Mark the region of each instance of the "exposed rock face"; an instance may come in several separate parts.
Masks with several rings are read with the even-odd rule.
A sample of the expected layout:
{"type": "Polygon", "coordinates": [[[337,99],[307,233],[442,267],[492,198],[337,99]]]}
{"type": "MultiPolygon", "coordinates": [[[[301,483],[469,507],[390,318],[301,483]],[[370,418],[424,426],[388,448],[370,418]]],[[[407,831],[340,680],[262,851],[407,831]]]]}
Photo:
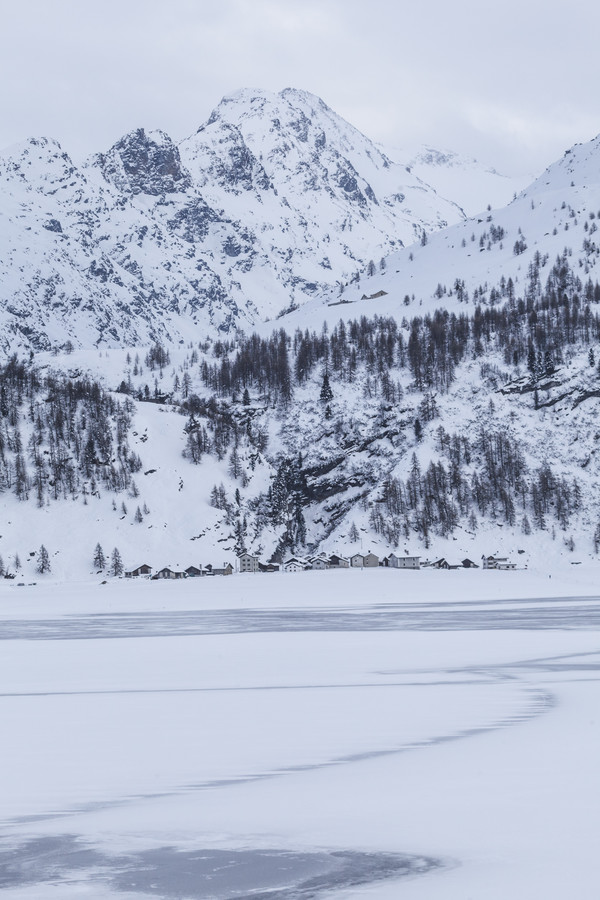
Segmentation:
{"type": "Polygon", "coordinates": [[[137,129],[124,137],[105,155],[100,155],[96,162],[106,179],[112,183],[123,193],[137,194],[142,193],[154,196],[158,196],[187,190],[191,184],[190,176],[182,167],[178,148],[165,133],[159,131],[148,134],[142,129],[137,129]]]}

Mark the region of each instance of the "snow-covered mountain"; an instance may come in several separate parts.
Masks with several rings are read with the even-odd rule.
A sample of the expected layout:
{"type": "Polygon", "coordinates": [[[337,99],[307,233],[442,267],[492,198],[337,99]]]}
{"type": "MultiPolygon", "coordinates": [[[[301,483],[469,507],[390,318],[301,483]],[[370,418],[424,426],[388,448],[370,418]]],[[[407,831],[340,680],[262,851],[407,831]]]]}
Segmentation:
{"type": "Polygon", "coordinates": [[[173,343],[203,333],[245,327],[324,292],[404,243],[463,218],[462,211],[401,166],[391,162],[376,146],[312,95],[288,89],[277,95],[247,90],[224,99],[201,128],[178,147],[162,132],[131,131],[111,148],[78,167],[55,141],[35,138],[0,154],[0,318],[4,348],[62,346],[68,341],[77,346],[147,343],[158,336],[173,343]]]}
{"type": "Polygon", "coordinates": [[[322,272],[330,273],[337,282],[345,272],[355,272],[358,260],[369,260],[413,241],[430,228],[434,230],[463,218],[457,206],[443,199],[401,165],[394,163],[361,133],[338,116],[321,99],[299,90],[287,89],[278,94],[245,90],[224,99],[197,133],[180,144],[181,156],[210,206],[224,210],[228,218],[246,222],[255,233],[267,236],[275,266],[289,270],[289,283],[330,280],[322,272]],[[315,279],[315,261],[320,271],[315,279]],[[373,252],[375,233],[377,253],[373,252]]]}

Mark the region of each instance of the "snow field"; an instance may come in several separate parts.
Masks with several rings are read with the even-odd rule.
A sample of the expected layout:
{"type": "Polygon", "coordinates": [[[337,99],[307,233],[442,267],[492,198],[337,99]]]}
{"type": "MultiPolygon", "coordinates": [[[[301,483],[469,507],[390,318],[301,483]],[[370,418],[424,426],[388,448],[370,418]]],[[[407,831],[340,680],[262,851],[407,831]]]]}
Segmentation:
{"type": "MultiPolygon", "coordinates": [[[[598,755],[600,724],[597,716],[600,655],[598,631],[569,625],[568,611],[581,603],[590,613],[598,607],[593,570],[580,569],[570,578],[536,573],[359,572],[217,578],[168,585],[146,582],[18,587],[1,585],[0,715],[4,724],[0,789],[4,844],[17,845],[34,837],[76,835],[90,847],[121,853],[161,847],[394,852],[438,859],[443,867],[426,875],[328,891],[328,898],[435,899],[576,896],[594,899],[600,872],[595,851],[600,833],[598,755]],[[480,615],[541,614],[548,608],[565,612],[565,627],[484,629],[480,615]],[[381,630],[361,630],[366,622],[399,607],[420,612],[423,627],[410,631],[382,623],[381,630]],[[460,630],[423,630],[441,608],[448,617],[468,615],[460,630]],[[213,616],[221,633],[202,633],[202,615],[213,616]],[[180,620],[187,622],[188,634],[168,633],[180,620]],[[245,631],[233,634],[236,617],[243,617],[245,631]],[[355,617],[355,631],[340,615],[355,617]],[[58,638],[43,637],[50,625],[58,638]],[[80,639],[84,623],[90,637],[80,639]]],[[[7,900],[117,896],[103,874],[91,870],[46,882],[6,887],[7,900]]]]}

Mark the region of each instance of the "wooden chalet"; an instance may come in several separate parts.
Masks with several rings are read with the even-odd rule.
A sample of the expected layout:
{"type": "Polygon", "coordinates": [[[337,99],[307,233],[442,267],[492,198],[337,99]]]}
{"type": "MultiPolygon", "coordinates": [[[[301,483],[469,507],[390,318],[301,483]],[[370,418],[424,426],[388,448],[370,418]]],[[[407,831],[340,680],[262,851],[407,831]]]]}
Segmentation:
{"type": "Polygon", "coordinates": [[[270,563],[264,564],[259,562],[258,566],[259,572],[268,573],[274,573],[280,571],[280,565],[276,563],[270,563]]]}
{"type": "Polygon", "coordinates": [[[146,576],[151,575],[152,571],[152,567],[148,564],[144,564],[134,569],[125,572],[125,577],[130,578],[135,577],[146,576]]]}
{"type": "Polygon", "coordinates": [[[168,567],[164,567],[158,571],[152,577],[153,580],[171,579],[181,579],[186,577],[186,573],[183,571],[179,571],[173,570],[168,567]]]}
{"type": "Polygon", "coordinates": [[[200,577],[204,575],[204,573],[201,568],[191,565],[185,569],[185,572],[188,577],[200,577]]]}
{"type": "Polygon", "coordinates": [[[463,560],[461,564],[463,568],[479,568],[479,565],[477,564],[473,561],[467,558],[463,560]]]}
{"type": "Polygon", "coordinates": [[[329,557],[329,564],[330,568],[347,568],[351,565],[348,559],[334,554],[329,557]]]}
{"type": "Polygon", "coordinates": [[[295,572],[304,571],[310,567],[310,563],[305,560],[298,557],[291,557],[290,559],[286,560],[283,566],[285,572],[295,572]]]}
{"type": "Polygon", "coordinates": [[[364,567],[364,555],[360,553],[354,553],[350,558],[350,563],[351,567],[360,567],[360,568],[364,567]]]}

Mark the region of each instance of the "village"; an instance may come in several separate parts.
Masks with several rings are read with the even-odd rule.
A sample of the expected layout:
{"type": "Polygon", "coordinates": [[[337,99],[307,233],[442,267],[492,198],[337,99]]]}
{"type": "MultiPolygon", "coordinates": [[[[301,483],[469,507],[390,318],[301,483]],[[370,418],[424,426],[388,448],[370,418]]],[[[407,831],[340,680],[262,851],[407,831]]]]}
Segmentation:
{"type": "Polygon", "coordinates": [[[381,558],[372,552],[364,553],[356,553],[348,557],[323,553],[306,558],[294,555],[282,563],[262,563],[258,556],[245,552],[237,556],[235,566],[228,561],[221,567],[191,565],[184,570],[176,570],[166,566],[155,571],[148,563],[124,572],[126,578],[146,577],[155,580],[218,576],[237,574],[278,573],[295,573],[313,570],[338,569],[370,569],[382,567],[396,569],[418,570],[427,568],[448,570],[469,569],[511,570],[516,569],[516,564],[510,561],[506,557],[482,556],[480,565],[467,558],[456,564],[449,563],[444,557],[434,561],[422,560],[420,556],[398,555],[392,552],[388,556],[381,558]]]}

